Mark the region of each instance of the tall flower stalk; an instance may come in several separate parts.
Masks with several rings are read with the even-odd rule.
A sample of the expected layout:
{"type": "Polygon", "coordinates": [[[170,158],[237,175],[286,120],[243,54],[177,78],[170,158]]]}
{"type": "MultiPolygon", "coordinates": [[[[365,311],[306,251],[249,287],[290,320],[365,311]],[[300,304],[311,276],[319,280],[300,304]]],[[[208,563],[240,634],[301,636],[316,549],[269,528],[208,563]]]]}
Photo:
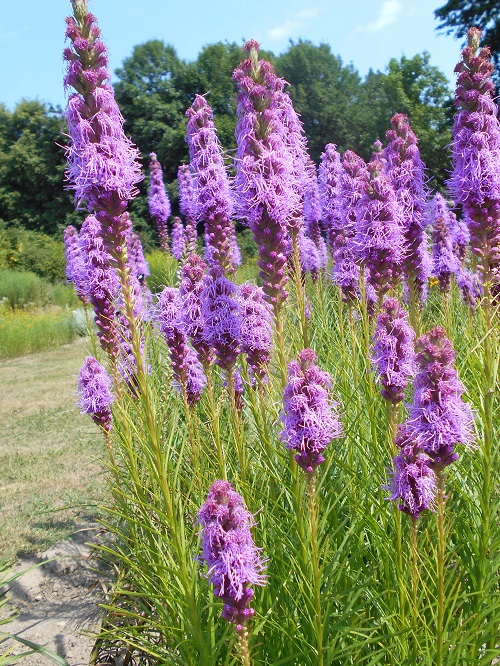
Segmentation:
{"type": "Polygon", "coordinates": [[[398,113],[391,118],[391,128],[386,134],[388,144],[384,151],[384,156],[387,161],[387,170],[392,182],[401,211],[401,217],[405,241],[405,249],[403,261],[405,279],[408,286],[411,322],[416,331],[420,334],[420,311],[427,294],[427,286],[431,263],[427,244],[425,210],[427,191],[425,184],[424,164],[420,156],[417,138],[411,127],[408,119],[404,114],[398,113]]]}
{"type": "MultiPolygon", "coordinates": [[[[139,153],[124,133],[124,122],[115,100],[108,67],[108,56],[95,17],[89,12],[86,0],[72,0],[74,16],[66,19],[67,26],[66,35],[72,45],[63,52],[67,65],[65,85],[75,91],[69,95],[67,110],[68,131],[71,140],[66,150],[68,163],[68,180],[75,193],[75,203],[86,205],[87,209],[95,215],[101,226],[101,233],[107,251],[120,282],[125,314],[130,332],[131,343],[141,392],[146,394],[146,380],[140,326],[134,312],[134,297],[127,260],[127,238],[131,222],[126,212],[128,203],[138,192],[136,185],[142,178],[141,170],[138,162],[139,153]]],[[[149,417],[152,425],[154,419],[151,413],[149,417]]]]}
{"type": "Polygon", "coordinates": [[[266,298],[273,308],[278,338],[278,349],[283,384],[286,378],[283,323],[280,315],[282,306],[287,298],[286,284],[288,280],[286,266],[289,243],[288,220],[292,210],[296,207],[296,191],[294,187],[294,172],[290,154],[283,139],[281,96],[285,82],[277,77],[271,64],[258,58],[259,45],[253,40],[244,45],[247,57],[234,72],[233,77],[238,86],[238,121],[236,129],[237,144],[235,189],[236,193],[236,212],[239,217],[247,220],[259,249],[258,264],[266,298]]]}
{"type": "MultiPolygon", "coordinates": [[[[462,52],[462,61],[454,68],[458,76],[455,94],[455,105],[458,109],[453,126],[453,173],[448,185],[456,202],[462,205],[464,214],[470,233],[470,246],[479,263],[484,295],[482,303],[485,323],[483,350],[483,489],[481,503],[482,511],[477,580],[474,585],[476,592],[476,607],[478,614],[487,601],[486,586],[488,555],[491,548],[491,527],[495,519],[492,504],[492,481],[491,474],[495,458],[493,445],[494,437],[494,425],[493,421],[496,377],[493,366],[498,362],[497,337],[493,320],[493,306],[499,292],[500,239],[500,122],[497,115],[498,109],[494,101],[495,86],[491,78],[494,68],[488,47],[479,49],[481,31],[474,27],[469,29],[467,46],[462,52]]],[[[490,639],[489,645],[493,648],[495,641],[490,639]]]]}
{"type": "Polygon", "coordinates": [[[265,585],[266,580],[264,576],[265,564],[252,538],[251,529],[256,523],[242,498],[227,481],[216,481],[212,485],[205,501],[198,514],[198,521],[202,528],[202,557],[208,566],[207,577],[214,586],[214,594],[224,602],[222,618],[235,625],[242,665],[250,666],[251,662],[250,656],[248,623],[255,611],[250,605],[254,592],[253,587],[265,585]]]}
{"type": "MultiPolygon", "coordinates": [[[[310,552],[307,561],[302,561],[305,574],[309,569],[309,557],[312,570],[312,585],[314,600],[314,634],[318,664],[324,665],[324,631],[321,598],[321,571],[319,555],[319,507],[317,495],[317,479],[316,468],[325,461],[323,453],[332,440],[342,435],[342,426],[335,410],[335,404],[330,401],[331,378],[328,373],[322,370],[316,365],[317,357],[313,350],[305,349],[299,353],[298,361],[292,361],[288,367],[288,381],[283,392],[283,411],[281,417],[283,427],[281,438],[286,447],[292,451],[296,451],[295,461],[307,475],[307,482],[309,517],[309,538],[310,552]]],[[[302,513],[300,509],[301,499],[296,488],[296,507],[299,523],[299,538],[304,538],[300,525],[302,513]]]]}

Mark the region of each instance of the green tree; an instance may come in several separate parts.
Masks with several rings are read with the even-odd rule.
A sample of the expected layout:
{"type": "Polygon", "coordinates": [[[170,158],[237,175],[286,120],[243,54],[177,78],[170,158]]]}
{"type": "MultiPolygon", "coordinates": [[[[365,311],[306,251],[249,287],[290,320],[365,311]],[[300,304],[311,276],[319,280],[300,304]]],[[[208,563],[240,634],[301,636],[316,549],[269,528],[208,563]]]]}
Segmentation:
{"type": "Polygon", "coordinates": [[[315,45],[308,41],[301,40],[297,43],[292,43],[287,51],[276,60],[277,72],[290,83],[290,93],[296,110],[300,114],[309,143],[311,157],[318,162],[325,145],[330,142],[336,143],[341,151],[355,147],[358,130],[353,114],[359,94],[361,80],[359,74],[351,65],[347,66],[343,64],[341,58],[332,54],[328,44],[315,45]]]}
{"type": "Polygon", "coordinates": [[[469,28],[474,26],[480,28],[483,32],[483,44],[491,48],[493,59],[496,65],[496,72],[497,82],[500,78],[500,3],[496,0],[449,0],[434,12],[436,18],[440,20],[438,28],[458,38],[464,38],[469,28]]]}
{"type": "Polygon", "coordinates": [[[60,147],[65,141],[65,137],[61,134],[64,123],[61,112],[38,101],[22,100],[11,113],[4,107],[0,105],[0,219],[8,226],[19,226],[56,235],[68,222],[75,215],[72,196],[65,188],[64,178],[65,166],[64,150],[60,147]]]}
{"type": "Polygon", "coordinates": [[[429,170],[429,176],[434,178],[434,184],[441,187],[446,179],[449,166],[447,147],[451,140],[452,105],[451,96],[446,77],[437,67],[430,65],[430,55],[426,52],[411,58],[403,57],[399,60],[391,59],[385,72],[369,72],[362,84],[359,101],[360,107],[356,115],[360,152],[366,159],[370,156],[373,143],[376,139],[384,140],[392,116],[399,112],[407,115],[413,128],[419,139],[419,146],[422,157],[429,170]]]}
{"type": "Polygon", "coordinates": [[[167,182],[175,178],[179,163],[187,158],[184,142],[185,125],[184,112],[185,101],[178,87],[178,81],[187,66],[179,59],[174,48],[159,40],[151,40],[134,48],[131,56],[125,59],[121,68],[116,71],[118,80],[114,87],[117,102],[125,119],[125,129],[139,147],[145,158],[152,151],[156,152],[164,170],[167,182]]]}

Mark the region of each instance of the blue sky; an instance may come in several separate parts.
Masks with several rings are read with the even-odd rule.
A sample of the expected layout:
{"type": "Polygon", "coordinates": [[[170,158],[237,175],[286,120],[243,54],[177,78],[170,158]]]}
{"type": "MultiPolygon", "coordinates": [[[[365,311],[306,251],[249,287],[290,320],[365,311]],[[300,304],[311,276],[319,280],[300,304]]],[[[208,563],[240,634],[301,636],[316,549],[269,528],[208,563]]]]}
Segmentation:
{"type": "MultiPolygon", "coordinates": [[[[383,69],[391,57],[412,56],[425,50],[431,53],[431,62],[442,70],[453,84],[453,69],[460,55],[460,43],[451,37],[437,33],[433,11],[443,4],[444,0],[211,0],[90,0],[90,8],[97,17],[110,52],[110,66],[114,71],[132,51],[133,46],[153,38],[161,39],[175,47],[180,57],[187,60],[194,60],[202,46],[217,41],[234,41],[241,44],[244,39],[255,38],[267,49],[280,53],[286,49],[290,39],[306,38],[317,44],[324,41],[346,62],[352,62],[363,76],[370,68],[383,69]]],[[[64,46],[64,18],[70,11],[70,0],[0,0],[2,23],[0,27],[0,101],[11,108],[22,98],[36,98],[56,104],[64,104],[62,84],[63,68],[61,53],[64,46]]]]}

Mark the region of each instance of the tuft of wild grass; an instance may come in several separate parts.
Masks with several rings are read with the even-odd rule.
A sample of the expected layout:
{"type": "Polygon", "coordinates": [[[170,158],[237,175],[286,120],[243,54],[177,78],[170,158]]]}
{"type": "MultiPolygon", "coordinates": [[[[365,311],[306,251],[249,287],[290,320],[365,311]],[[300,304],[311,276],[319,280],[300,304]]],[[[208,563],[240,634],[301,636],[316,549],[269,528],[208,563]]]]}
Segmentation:
{"type": "Polygon", "coordinates": [[[174,283],[176,279],[176,272],[178,267],[178,263],[172,255],[167,255],[162,251],[157,249],[147,254],[146,259],[149,266],[150,274],[147,278],[147,283],[149,288],[153,293],[157,293],[162,290],[164,286],[170,285],[174,283]]]}
{"type": "MultiPolygon", "coordinates": [[[[318,513],[315,571],[312,565],[306,479],[280,441],[281,371],[277,358],[272,361],[269,382],[263,390],[246,383],[242,424],[234,423],[228,396],[217,368],[212,368],[213,400],[206,392],[197,406],[187,409],[172,383],[167,351],[162,340],[151,330],[146,345],[151,369],[145,390],[137,397],[124,392],[114,407],[114,426],[108,466],[112,503],[104,507],[106,527],[115,537],[100,549],[119,572],[98,645],[123,647],[155,663],[216,666],[239,663],[233,628],[220,618],[223,603],[214,596],[199,558],[199,529],[195,517],[213,481],[220,477],[221,458],[229,479],[256,517],[253,537],[268,562],[266,587],[257,589],[253,603],[256,613],[250,627],[250,648],[253,664],[317,666],[321,647],[323,665],[416,664],[430,666],[435,663],[437,608],[436,557],[436,516],[431,512],[419,519],[412,548],[412,522],[388,501],[385,487],[395,452],[383,400],[369,361],[374,323],[360,307],[347,307],[325,275],[316,283],[306,283],[309,345],[318,353],[319,365],[331,374],[346,435],[326,449],[326,462],[319,468],[317,493],[318,513]],[[319,578],[320,627],[314,601],[319,578]]],[[[443,665],[493,664],[500,654],[497,632],[500,616],[498,586],[500,527],[495,517],[500,504],[497,485],[486,514],[481,499],[484,472],[481,423],[482,397],[482,310],[468,311],[455,289],[446,309],[439,293],[433,290],[423,313],[424,331],[436,324],[445,325],[456,348],[458,372],[467,389],[466,397],[477,411],[477,449],[461,450],[458,463],[450,467],[447,479],[443,665]],[[488,516],[492,547],[487,557],[483,594],[488,603],[477,602],[477,583],[481,570],[481,528],[488,516]]],[[[303,346],[293,285],[289,303],[284,309],[285,357],[290,361],[303,346]]],[[[493,478],[498,478],[498,446],[491,460],[493,478]]],[[[496,442],[499,434],[497,400],[493,422],[496,442]]],[[[498,345],[492,362],[498,365],[498,345]]],[[[399,421],[406,416],[402,405],[399,421]]]]}
{"type": "Polygon", "coordinates": [[[0,312],[0,359],[12,358],[20,355],[44,350],[72,342],[80,335],[78,324],[71,312],[67,310],[32,312],[26,311],[6,311],[0,312]]]}
{"type": "Polygon", "coordinates": [[[0,270],[0,300],[9,308],[15,310],[46,306],[51,304],[63,307],[74,307],[78,306],[78,300],[72,286],[60,283],[52,284],[32,272],[28,271],[0,270]]]}

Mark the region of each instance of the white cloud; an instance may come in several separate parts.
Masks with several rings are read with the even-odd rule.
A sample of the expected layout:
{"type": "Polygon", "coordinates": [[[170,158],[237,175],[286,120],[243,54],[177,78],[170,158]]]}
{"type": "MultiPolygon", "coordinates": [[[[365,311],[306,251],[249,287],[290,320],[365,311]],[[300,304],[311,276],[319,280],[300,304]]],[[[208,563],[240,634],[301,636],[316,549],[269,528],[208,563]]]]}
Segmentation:
{"type": "Polygon", "coordinates": [[[267,37],[271,40],[285,40],[292,37],[305,26],[307,22],[314,18],[319,14],[319,10],[316,8],[309,8],[297,12],[291,17],[280,24],[272,28],[267,31],[267,37]]]}
{"type": "Polygon", "coordinates": [[[357,31],[368,32],[375,32],[381,30],[395,22],[402,11],[403,6],[400,0],[384,0],[377,17],[374,21],[366,25],[357,27],[357,31]]]}

